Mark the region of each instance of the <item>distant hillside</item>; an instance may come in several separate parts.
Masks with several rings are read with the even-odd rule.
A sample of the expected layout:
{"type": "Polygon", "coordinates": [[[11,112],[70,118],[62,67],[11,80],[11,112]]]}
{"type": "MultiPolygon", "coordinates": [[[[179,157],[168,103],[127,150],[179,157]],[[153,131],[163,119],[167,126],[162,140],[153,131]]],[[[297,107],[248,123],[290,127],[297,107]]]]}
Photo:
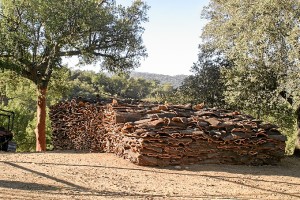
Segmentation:
{"type": "Polygon", "coordinates": [[[131,77],[139,78],[143,78],[147,80],[157,80],[162,84],[169,83],[174,87],[176,88],[180,86],[185,78],[189,76],[185,75],[178,75],[174,76],[158,74],[142,72],[132,72],[131,75],[131,77]]]}

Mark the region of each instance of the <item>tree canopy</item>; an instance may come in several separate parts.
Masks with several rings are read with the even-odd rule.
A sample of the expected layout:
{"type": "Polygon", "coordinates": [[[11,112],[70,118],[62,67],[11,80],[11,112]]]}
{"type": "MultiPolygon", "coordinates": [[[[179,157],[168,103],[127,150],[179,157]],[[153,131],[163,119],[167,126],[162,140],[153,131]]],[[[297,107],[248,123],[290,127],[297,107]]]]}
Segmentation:
{"type": "Polygon", "coordinates": [[[299,50],[299,9],[300,3],[297,1],[282,1],[278,0],[272,1],[239,1],[235,0],[225,1],[215,1],[213,0],[203,13],[206,18],[210,21],[205,28],[202,37],[205,41],[211,43],[225,54],[229,60],[234,60],[234,67],[226,71],[228,91],[228,101],[237,101],[233,99],[243,100],[247,105],[242,106],[249,106],[269,102],[275,102],[281,91],[286,91],[295,97],[299,95],[299,50]]]}
{"type": "Polygon", "coordinates": [[[199,45],[198,62],[194,63],[191,69],[192,75],[186,78],[180,89],[182,91],[182,95],[189,97],[189,102],[194,103],[204,102],[206,106],[213,107],[217,106],[220,107],[225,107],[224,95],[225,87],[223,79],[222,81],[221,70],[223,68],[230,68],[231,64],[221,53],[219,50],[207,44],[203,44],[199,45]]]}
{"type": "Polygon", "coordinates": [[[31,0],[1,0],[0,25],[1,30],[0,37],[1,44],[0,51],[0,64],[1,68],[7,68],[11,70],[17,71],[27,78],[39,85],[46,84],[52,72],[53,68],[61,66],[61,57],[66,56],[79,56],[81,63],[88,63],[102,61],[100,66],[113,71],[122,69],[127,70],[136,67],[139,63],[139,58],[146,56],[145,48],[142,44],[142,40],[141,36],[144,30],[140,23],[147,21],[146,13],[147,7],[142,1],[134,1],[133,5],[127,8],[116,5],[115,1],[69,0],[64,1],[56,0],[51,1],[31,0]]]}
{"type": "Polygon", "coordinates": [[[300,1],[278,0],[270,0],[262,1],[256,0],[250,1],[228,0],[211,0],[210,4],[203,12],[203,16],[209,20],[203,31],[202,38],[204,43],[221,52],[226,59],[232,61],[233,67],[221,70],[226,89],[224,95],[227,103],[255,115],[259,118],[267,117],[271,119],[284,127],[288,127],[291,132],[293,129],[291,123],[295,123],[294,113],[299,105],[300,89],[299,91],[300,81],[299,43],[300,33],[299,22],[300,10],[300,1]]]}
{"type": "Polygon", "coordinates": [[[110,71],[129,70],[139,65],[140,58],[147,56],[145,47],[142,42],[142,34],[144,30],[142,23],[148,20],[146,13],[148,6],[143,2],[139,0],[134,1],[130,7],[124,7],[116,4],[115,0],[53,0],[49,1],[39,0],[0,0],[0,68],[11,70],[30,80],[36,84],[39,93],[38,98],[38,115],[36,132],[37,138],[37,150],[45,150],[45,138],[46,94],[47,89],[53,70],[61,66],[62,58],[69,56],[78,56],[82,64],[99,62],[101,67],[110,71]]]}

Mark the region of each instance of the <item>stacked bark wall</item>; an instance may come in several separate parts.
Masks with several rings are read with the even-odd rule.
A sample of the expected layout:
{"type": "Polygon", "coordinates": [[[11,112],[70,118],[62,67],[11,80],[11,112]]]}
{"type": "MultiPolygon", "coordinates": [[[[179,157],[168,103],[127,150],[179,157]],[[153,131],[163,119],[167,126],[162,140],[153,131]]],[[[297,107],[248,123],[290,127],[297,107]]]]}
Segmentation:
{"type": "Polygon", "coordinates": [[[199,107],[193,110],[190,106],[173,106],[145,104],[135,105],[123,104],[119,105],[116,101],[111,104],[103,105],[93,105],[89,104],[83,107],[69,103],[63,103],[68,105],[66,111],[62,111],[67,106],[58,105],[52,108],[53,136],[55,148],[66,149],[65,147],[79,149],[87,149],[114,153],[131,161],[139,165],[158,166],[204,163],[247,164],[255,165],[268,164],[276,164],[284,155],[286,137],[280,134],[275,125],[263,123],[249,116],[238,113],[225,110],[203,108],[199,107]],[[78,123],[74,121],[63,129],[58,127],[65,123],[58,123],[58,119],[64,119],[64,115],[69,115],[66,121],[70,121],[78,115],[82,117],[83,122],[80,129],[76,128],[78,123]],[[62,143],[72,143],[71,147],[62,143]],[[60,111],[59,118],[57,112],[58,107],[60,111]],[[84,118],[85,114],[89,117],[84,118]],[[78,141],[74,143],[73,140],[78,141]]]}
{"type": "Polygon", "coordinates": [[[102,123],[103,118],[102,113],[104,105],[100,103],[95,104],[79,102],[72,100],[73,101],[63,102],[51,107],[50,113],[50,117],[52,122],[52,142],[54,149],[65,150],[79,150],[98,151],[102,151],[103,147],[103,143],[105,135],[105,130],[102,123]]]}

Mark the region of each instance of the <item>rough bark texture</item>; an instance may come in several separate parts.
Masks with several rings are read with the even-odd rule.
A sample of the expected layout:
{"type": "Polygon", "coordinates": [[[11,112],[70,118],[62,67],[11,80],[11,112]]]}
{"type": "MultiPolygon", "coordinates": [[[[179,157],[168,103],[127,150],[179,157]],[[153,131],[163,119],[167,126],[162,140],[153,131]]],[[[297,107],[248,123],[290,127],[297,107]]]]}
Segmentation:
{"type": "Polygon", "coordinates": [[[240,113],[226,110],[204,108],[200,105],[194,107],[179,105],[156,105],[144,103],[136,105],[114,102],[110,104],[91,104],[72,100],[71,102],[63,102],[51,108],[50,116],[52,121],[53,135],[52,141],[55,149],[71,149],[110,152],[129,160],[137,165],[158,166],[204,163],[215,163],[257,165],[278,163],[285,153],[285,136],[281,135],[276,126],[261,121],[240,113]]]}
{"type": "Polygon", "coordinates": [[[299,106],[296,112],[297,118],[298,134],[296,140],[294,155],[300,157],[300,106],[299,106]]]}
{"type": "Polygon", "coordinates": [[[46,97],[47,89],[45,88],[38,87],[38,91],[37,106],[37,123],[35,131],[36,137],[36,151],[46,151],[46,97]]]}

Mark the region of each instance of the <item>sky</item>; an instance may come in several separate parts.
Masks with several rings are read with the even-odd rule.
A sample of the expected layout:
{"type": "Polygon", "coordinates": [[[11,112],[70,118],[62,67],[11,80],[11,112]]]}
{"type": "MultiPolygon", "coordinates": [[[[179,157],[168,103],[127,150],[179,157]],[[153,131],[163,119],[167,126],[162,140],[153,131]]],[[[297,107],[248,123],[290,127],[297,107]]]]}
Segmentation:
{"type": "MultiPolygon", "coordinates": [[[[206,20],[201,19],[201,12],[204,6],[209,5],[209,0],[145,0],[150,7],[148,12],[149,20],[144,26],[145,30],[143,37],[144,43],[147,49],[148,55],[146,59],[141,61],[141,67],[137,68],[136,71],[172,75],[176,75],[183,74],[187,75],[191,74],[190,70],[194,62],[197,62],[198,46],[201,40],[200,36],[206,20]]],[[[132,2],[129,0],[119,0],[119,2],[132,2]]]]}
{"type": "MultiPolygon", "coordinates": [[[[148,57],[141,60],[141,66],[134,71],[170,75],[189,75],[191,74],[190,70],[194,62],[197,62],[198,46],[201,41],[200,36],[203,28],[206,22],[204,19],[201,19],[201,12],[204,6],[209,5],[209,0],[145,0],[150,7],[148,11],[149,22],[144,23],[145,30],[143,37],[144,45],[146,46],[148,57]]],[[[117,0],[117,3],[126,6],[130,5],[133,0],[117,0]]]]}

